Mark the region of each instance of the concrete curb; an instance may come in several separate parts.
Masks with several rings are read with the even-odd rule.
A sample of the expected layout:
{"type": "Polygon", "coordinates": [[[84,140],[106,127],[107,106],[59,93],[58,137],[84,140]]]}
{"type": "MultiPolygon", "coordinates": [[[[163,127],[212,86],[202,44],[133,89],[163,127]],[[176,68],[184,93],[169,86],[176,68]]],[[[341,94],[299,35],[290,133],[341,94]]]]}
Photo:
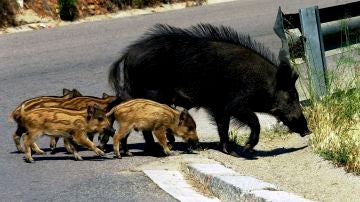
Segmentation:
{"type": "Polygon", "coordinates": [[[143,170],[144,173],[155,183],[161,188],[172,196],[180,201],[187,202],[196,202],[200,201],[205,202],[218,202],[220,201],[216,198],[211,198],[204,196],[197,192],[193,190],[193,188],[186,181],[183,177],[183,176],[179,171],[173,170],[143,170]]]}
{"type": "Polygon", "coordinates": [[[257,179],[252,177],[246,176],[242,176],[234,171],[219,164],[188,164],[187,167],[190,175],[194,177],[197,180],[206,185],[209,190],[217,197],[222,201],[284,201],[301,202],[310,201],[294,194],[286,192],[280,190],[274,185],[257,179]]]}

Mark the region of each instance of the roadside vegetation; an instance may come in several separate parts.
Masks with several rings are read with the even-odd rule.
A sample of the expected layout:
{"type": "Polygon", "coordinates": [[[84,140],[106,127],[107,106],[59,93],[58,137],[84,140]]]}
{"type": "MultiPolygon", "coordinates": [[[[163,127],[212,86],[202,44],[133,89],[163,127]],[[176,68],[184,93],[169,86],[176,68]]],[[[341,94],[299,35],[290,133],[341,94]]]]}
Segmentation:
{"type": "Polygon", "coordinates": [[[10,26],[16,26],[16,20],[15,18],[19,8],[15,0],[0,0],[0,28],[10,26]]]}
{"type": "MultiPolygon", "coordinates": [[[[346,170],[360,175],[360,78],[359,65],[349,53],[345,52],[341,56],[334,71],[329,72],[328,87],[328,94],[317,100],[313,97],[308,97],[311,101],[311,105],[305,108],[305,113],[311,129],[313,133],[310,138],[310,144],[315,151],[325,158],[330,160],[340,166],[345,166],[346,170]]],[[[358,55],[360,53],[356,51],[358,55]]]]}
{"type": "MultiPolygon", "coordinates": [[[[310,137],[310,145],[314,151],[326,159],[330,160],[339,166],[344,166],[347,171],[352,172],[356,174],[360,174],[360,63],[355,59],[360,57],[360,46],[349,46],[349,31],[344,29],[341,35],[344,47],[341,51],[337,58],[335,67],[328,67],[327,82],[327,91],[326,95],[319,98],[315,96],[314,90],[308,83],[307,79],[300,79],[300,87],[307,93],[306,97],[310,104],[303,108],[309,124],[309,127],[313,133],[310,137]]],[[[307,68],[308,76],[311,71],[307,68]]],[[[359,34],[356,38],[360,39],[359,34]]]]}
{"type": "MultiPolygon", "coordinates": [[[[42,0],[24,0],[24,7],[30,9],[34,10],[37,14],[43,17],[47,16],[55,19],[59,19],[67,21],[71,21],[89,16],[112,13],[122,10],[135,9],[139,9],[147,7],[152,7],[159,6],[162,4],[169,4],[181,2],[186,2],[189,0],[50,0],[46,1],[42,0]]],[[[200,5],[207,0],[194,0],[195,4],[193,5],[200,5]]]]}

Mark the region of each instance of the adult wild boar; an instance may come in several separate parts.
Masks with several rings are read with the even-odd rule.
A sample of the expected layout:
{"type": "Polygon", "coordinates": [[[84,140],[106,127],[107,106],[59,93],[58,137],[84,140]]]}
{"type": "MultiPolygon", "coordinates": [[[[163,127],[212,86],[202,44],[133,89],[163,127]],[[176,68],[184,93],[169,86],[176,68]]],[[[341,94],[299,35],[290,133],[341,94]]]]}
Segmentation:
{"type": "Polygon", "coordinates": [[[216,123],[220,139],[220,148],[223,152],[235,154],[229,144],[228,134],[230,117],[250,127],[251,133],[244,150],[252,150],[259,140],[260,124],[255,112],[262,112],[272,114],[288,126],[290,130],[304,136],[308,134],[309,130],[300,105],[295,83],[298,77],[297,73],[293,71],[283,51],[280,51],[278,59],[266,48],[261,44],[251,39],[250,36],[241,34],[229,27],[206,24],[201,24],[184,29],[158,24],[137,41],[128,47],[124,54],[111,65],[109,76],[110,83],[121,99],[134,98],[145,98],[154,100],[162,103],[173,104],[187,108],[202,107],[206,109],[216,123]]]}

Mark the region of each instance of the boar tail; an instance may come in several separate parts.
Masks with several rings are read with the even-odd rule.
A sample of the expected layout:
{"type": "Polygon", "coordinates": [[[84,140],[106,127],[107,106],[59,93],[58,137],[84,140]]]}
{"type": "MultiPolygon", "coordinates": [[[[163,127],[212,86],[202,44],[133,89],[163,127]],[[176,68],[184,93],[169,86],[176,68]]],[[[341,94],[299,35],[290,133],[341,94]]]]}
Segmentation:
{"type": "Polygon", "coordinates": [[[113,63],[110,67],[109,75],[108,79],[111,86],[115,91],[117,96],[122,98],[123,99],[128,99],[132,97],[129,95],[130,89],[127,73],[125,65],[127,54],[124,54],[123,56],[113,63]]]}
{"type": "Polygon", "coordinates": [[[17,107],[13,112],[9,114],[8,118],[8,122],[11,123],[15,121],[13,120],[17,121],[19,120],[21,115],[20,112],[20,107],[17,107]]]}
{"type": "Polygon", "coordinates": [[[14,122],[15,117],[14,116],[15,111],[11,113],[10,113],[8,117],[8,122],[10,123],[14,122]]]}

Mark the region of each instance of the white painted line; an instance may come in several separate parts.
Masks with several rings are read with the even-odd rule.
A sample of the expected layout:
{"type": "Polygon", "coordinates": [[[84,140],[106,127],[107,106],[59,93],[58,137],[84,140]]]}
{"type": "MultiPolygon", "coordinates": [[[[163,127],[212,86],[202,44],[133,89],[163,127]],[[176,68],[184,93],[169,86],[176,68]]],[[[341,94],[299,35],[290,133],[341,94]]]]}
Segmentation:
{"type": "Polygon", "coordinates": [[[158,186],[178,200],[186,202],[219,202],[220,200],[216,198],[211,198],[204,196],[193,190],[193,187],[187,183],[180,172],[172,170],[143,170],[144,173],[155,182],[158,186]]]}

